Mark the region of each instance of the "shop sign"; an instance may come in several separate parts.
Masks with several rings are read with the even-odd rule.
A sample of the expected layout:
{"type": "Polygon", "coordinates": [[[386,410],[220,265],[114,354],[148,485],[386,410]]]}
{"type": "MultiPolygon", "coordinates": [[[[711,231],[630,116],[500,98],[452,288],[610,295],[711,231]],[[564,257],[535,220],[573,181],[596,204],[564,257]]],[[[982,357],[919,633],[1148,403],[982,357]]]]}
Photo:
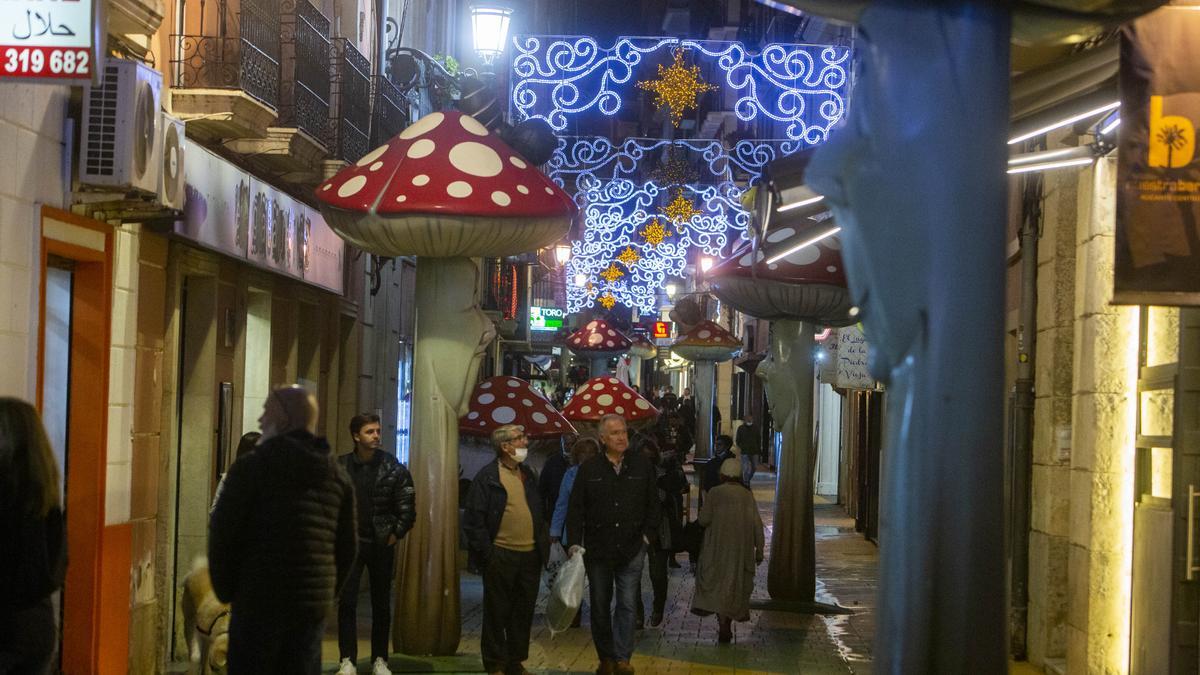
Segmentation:
{"type": "Polygon", "coordinates": [[[652,337],[657,340],[670,338],[672,331],[672,322],[658,321],[653,323],[652,330],[652,337]]]}
{"type": "Polygon", "coordinates": [[[559,308],[530,306],[530,330],[535,331],[556,331],[562,328],[564,324],[565,314],[565,310],[559,308]]]}
{"type": "Polygon", "coordinates": [[[255,177],[198,145],[190,145],[186,157],[186,195],[183,219],[175,224],[176,234],[206,247],[276,272],[340,294],[343,290],[344,243],[328,226],[319,212],[255,177]]]}
{"type": "Polygon", "coordinates": [[[1200,125],[1200,22],[1200,13],[1189,7],[1164,7],[1124,26],[1121,31],[1120,84],[1121,97],[1117,183],[1117,204],[1114,302],[1126,304],[1200,305],[1200,163],[1195,134],[1200,125]]]}
{"type": "Polygon", "coordinates": [[[4,78],[62,83],[91,81],[97,65],[97,45],[102,44],[99,28],[103,24],[97,19],[102,0],[3,0],[0,4],[0,71],[4,78]]]}
{"type": "Polygon", "coordinates": [[[839,328],[836,334],[836,376],[834,386],[843,389],[875,389],[875,382],[868,370],[868,344],[862,330],[856,326],[839,328]]]}

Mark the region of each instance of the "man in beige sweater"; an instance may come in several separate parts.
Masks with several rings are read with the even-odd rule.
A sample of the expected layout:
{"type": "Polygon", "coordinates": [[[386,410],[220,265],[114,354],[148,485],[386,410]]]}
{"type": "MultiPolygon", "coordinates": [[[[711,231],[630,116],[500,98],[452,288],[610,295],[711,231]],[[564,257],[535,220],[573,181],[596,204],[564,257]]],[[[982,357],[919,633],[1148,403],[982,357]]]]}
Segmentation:
{"type": "Polygon", "coordinates": [[[467,498],[463,521],[463,528],[477,567],[483,570],[484,610],[481,643],[483,665],[490,674],[520,675],[527,673],[523,666],[528,654],[531,627],[541,571],[549,555],[548,534],[537,489],[537,475],[525,465],[528,441],[521,426],[505,425],[495,430],[491,437],[497,459],[481,469],[474,479],[467,498]]]}

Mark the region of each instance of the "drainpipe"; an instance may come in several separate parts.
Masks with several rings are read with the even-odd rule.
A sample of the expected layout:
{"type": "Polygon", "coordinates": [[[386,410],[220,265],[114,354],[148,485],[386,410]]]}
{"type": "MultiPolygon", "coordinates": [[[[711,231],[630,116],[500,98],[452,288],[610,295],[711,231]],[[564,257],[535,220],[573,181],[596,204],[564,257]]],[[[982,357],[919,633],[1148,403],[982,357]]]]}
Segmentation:
{"type": "Polygon", "coordinates": [[[1017,369],[1012,410],[1013,418],[1012,489],[1011,523],[1012,549],[1010,630],[1012,656],[1019,661],[1027,659],[1027,632],[1032,453],[1034,410],[1034,365],[1035,361],[1038,246],[1039,228],[1041,223],[1042,177],[1036,173],[1023,178],[1022,223],[1019,235],[1021,256],[1021,296],[1017,334],[1017,369]]]}

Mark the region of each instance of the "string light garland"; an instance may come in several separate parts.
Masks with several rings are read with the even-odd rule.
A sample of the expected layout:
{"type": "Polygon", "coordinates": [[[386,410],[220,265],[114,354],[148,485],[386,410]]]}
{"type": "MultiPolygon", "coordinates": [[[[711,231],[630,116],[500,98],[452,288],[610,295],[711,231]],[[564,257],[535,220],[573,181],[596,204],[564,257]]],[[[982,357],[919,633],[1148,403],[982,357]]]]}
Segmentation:
{"type": "Polygon", "coordinates": [[[628,246],[615,258],[622,263],[628,268],[631,268],[640,260],[641,256],[630,246],[628,246]]]}
{"type": "Polygon", "coordinates": [[[693,65],[688,67],[683,64],[683,49],[676,49],[673,53],[673,63],[668,67],[658,64],[658,79],[638,81],[637,88],[655,93],[654,104],[661,109],[665,107],[669,109],[670,118],[673,126],[678,128],[685,111],[698,108],[700,96],[706,92],[715,91],[719,88],[700,79],[698,66],[693,65]]]}
{"type": "Polygon", "coordinates": [[[696,209],[693,203],[683,196],[683,191],[681,188],[676,190],[674,198],[667,206],[660,209],[661,213],[677,226],[690,221],[697,216],[701,215],[702,211],[696,209]]]}
{"type": "Polygon", "coordinates": [[[687,158],[685,150],[679,147],[672,146],[668,151],[662,164],[650,174],[651,179],[664,185],[678,185],[696,182],[699,178],[699,174],[687,158]]]}
{"type": "Polygon", "coordinates": [[[614,264],[610,263],[609,266],[599,275],[607,282],[611,283],[624,276],[625,274],[614,264]]]}
{"type": "Polygon", "coordinates": [[[606,293],[599,298],[599,302],[606,310],[610,310],[614,307],[617,302],[613,295],[606,293]]]}
{"type": "Polygon", "coordinates": [[[655,218],[639,233],[643,240],[652,247],[656,247],[663,242],[666,237],[672,236],[671,231],[667,229],[660,223],[658,218],[655,218]]]}

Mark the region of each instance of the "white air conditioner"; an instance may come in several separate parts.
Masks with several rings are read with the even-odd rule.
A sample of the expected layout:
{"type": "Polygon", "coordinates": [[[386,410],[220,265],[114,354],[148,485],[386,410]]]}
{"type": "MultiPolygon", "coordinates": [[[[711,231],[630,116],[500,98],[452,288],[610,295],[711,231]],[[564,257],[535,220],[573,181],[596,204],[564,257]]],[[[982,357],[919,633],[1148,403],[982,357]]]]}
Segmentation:
{"type": "Polygon", "coordinates": [[[183,210],[185,189],[185,123],[164,113],[161,118],[162,128],[161,162],[159,200],[165,207],[177,210],[183,210]]]}
{"type": "Polygon", "coordinates": [[[105,61],[100,82],[86,90],[83,99],[80,164],[80,183],[89,186],[108,188],[115,191],[141,191],[153,196],[159,193],[162,149],[160,101],[162,81],[159,72],[138,62],[110,58],[105,61]]]}

